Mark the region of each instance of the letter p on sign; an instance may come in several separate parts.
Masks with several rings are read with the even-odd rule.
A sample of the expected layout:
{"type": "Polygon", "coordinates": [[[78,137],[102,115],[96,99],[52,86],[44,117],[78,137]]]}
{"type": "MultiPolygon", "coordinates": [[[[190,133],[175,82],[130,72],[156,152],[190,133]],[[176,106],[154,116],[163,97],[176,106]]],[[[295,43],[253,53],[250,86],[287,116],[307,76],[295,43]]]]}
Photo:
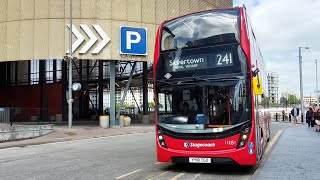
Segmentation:
{"type": "Polygon", "coordinates": [[[122,54],[141,55],[147,55],[147,30],[146,28],[142,28],[128,27],[121,26],[120,29],[120,53],[122,54]]]}

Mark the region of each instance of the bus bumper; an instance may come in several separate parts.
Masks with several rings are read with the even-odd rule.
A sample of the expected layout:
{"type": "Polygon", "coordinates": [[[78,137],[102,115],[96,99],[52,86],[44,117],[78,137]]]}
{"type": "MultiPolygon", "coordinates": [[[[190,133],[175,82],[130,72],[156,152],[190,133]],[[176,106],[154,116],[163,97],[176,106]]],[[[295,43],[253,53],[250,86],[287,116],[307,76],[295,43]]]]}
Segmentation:
{"type": "Polygon", "coordinates": [[[193,151],[179,150],[160,147],[161,146],[157,145],[157,158],[159,162],[163,162],[184,163],[189,163],[189,157],[210,158],[211,158],[211,163],[222,164],[220,163],[225,164],[225,163],[230,164],[234,163],[234,162],[240,165],[257,165],[256,152],[252,153],[249,153],[249,148],[245,147],[238,149],[223,150],[211,151],[193,151]]]}

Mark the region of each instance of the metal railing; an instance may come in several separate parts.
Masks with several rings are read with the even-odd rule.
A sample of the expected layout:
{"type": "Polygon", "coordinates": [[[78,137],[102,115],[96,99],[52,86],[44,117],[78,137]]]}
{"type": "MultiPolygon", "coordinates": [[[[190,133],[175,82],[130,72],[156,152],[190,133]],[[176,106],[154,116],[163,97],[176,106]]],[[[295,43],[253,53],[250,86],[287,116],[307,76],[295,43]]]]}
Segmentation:
{"type": "Polygon", "coordinates": [[[0,107],[0,126],[3,125],[10,125],[8,124],[12,125],[10,121],[10,108],[4,108],[0,107]]]}
{"type": "Polygon", "coordinates": [[[51,124],[51,120],[48,115],[48,109],[44,108],[30,108],[10,107],[2,107],[4,108],[0,108],[0,124],[11,125],[11,127],[13,123],[22,124],[40,124],[40,122],[50,122],[51,124]]]}

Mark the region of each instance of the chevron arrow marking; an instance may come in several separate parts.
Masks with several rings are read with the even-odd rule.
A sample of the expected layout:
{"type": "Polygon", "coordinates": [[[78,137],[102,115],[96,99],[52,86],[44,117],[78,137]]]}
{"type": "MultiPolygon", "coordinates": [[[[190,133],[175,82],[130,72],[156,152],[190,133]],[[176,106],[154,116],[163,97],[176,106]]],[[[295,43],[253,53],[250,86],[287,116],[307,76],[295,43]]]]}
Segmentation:
{"type": "Polygon", "coordinates": [[[80,26],[88,36],[90,38],[89,42],[87,42],[85,46],[81,49],[79,53],[82,54],[86,53],[96,42],[98,40],[97,38],[92,32],[87,25],[83,24],[80,24],[80,26]]]}
{"type": "Polygon", "coordinates": [[[95,24],[94,26],[93,24],[93,26],[96,31],[101,37],[103,39],[99,44],[92,52],[92,54],[97,54],[103,49],[110,40],[110,39],[102,29],[100,26],[95,24]]]}
{"type": "MultiPolygon", "coordinates": [[[[78,48],[85,39],[84,38],[81,34],[72,23],[72,32],[76,37],[77,39],[72,46],[72,53],[78,48]]],[[[66,53],[69,54],[69,50],[71,49],[68,49],[66,53]]],[[[70,26],[68,23],[67,25],[70,30],[70,26]]]]}

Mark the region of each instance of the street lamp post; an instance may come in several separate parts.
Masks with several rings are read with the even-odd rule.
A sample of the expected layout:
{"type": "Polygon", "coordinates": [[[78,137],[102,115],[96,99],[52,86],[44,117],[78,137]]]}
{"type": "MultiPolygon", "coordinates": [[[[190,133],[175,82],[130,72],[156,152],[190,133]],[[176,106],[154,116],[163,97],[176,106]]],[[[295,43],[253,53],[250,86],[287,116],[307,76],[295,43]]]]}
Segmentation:
{"type": "Polygon", "coordinates": [[[304,108],[303,93],[303,87],[302,72],[302,59],[301,50],[302,48],[305,49],[309,49],[309,47],[303,47],[299,47],[299,65],[300,81],[300,90],[301,106],[301,121],[304,125],[303,119],[304,113],[304,108]]]}
{"type": "Polygon", "coordinates": [[[69,74],[68,92],[68,126],[70,130],[72,127],[72,121],[73,117],[72,110],[72,105],[73,101],[72,96],[72,63],[73,59],[72,54],[73,53],[72,48],[72,26],[73,28],[72,19],[72,0],[70,0],[70,23],[69,40],[69,74]]]}
{"type": "Polygon", "coordinates": [[[316,96],[317,100],[316,98],[317,105],[317,109],[319,109],[319,103],[318,90],[318,82],[317,69],[317,59],[315,59],[316,69],[316,96]]]}

